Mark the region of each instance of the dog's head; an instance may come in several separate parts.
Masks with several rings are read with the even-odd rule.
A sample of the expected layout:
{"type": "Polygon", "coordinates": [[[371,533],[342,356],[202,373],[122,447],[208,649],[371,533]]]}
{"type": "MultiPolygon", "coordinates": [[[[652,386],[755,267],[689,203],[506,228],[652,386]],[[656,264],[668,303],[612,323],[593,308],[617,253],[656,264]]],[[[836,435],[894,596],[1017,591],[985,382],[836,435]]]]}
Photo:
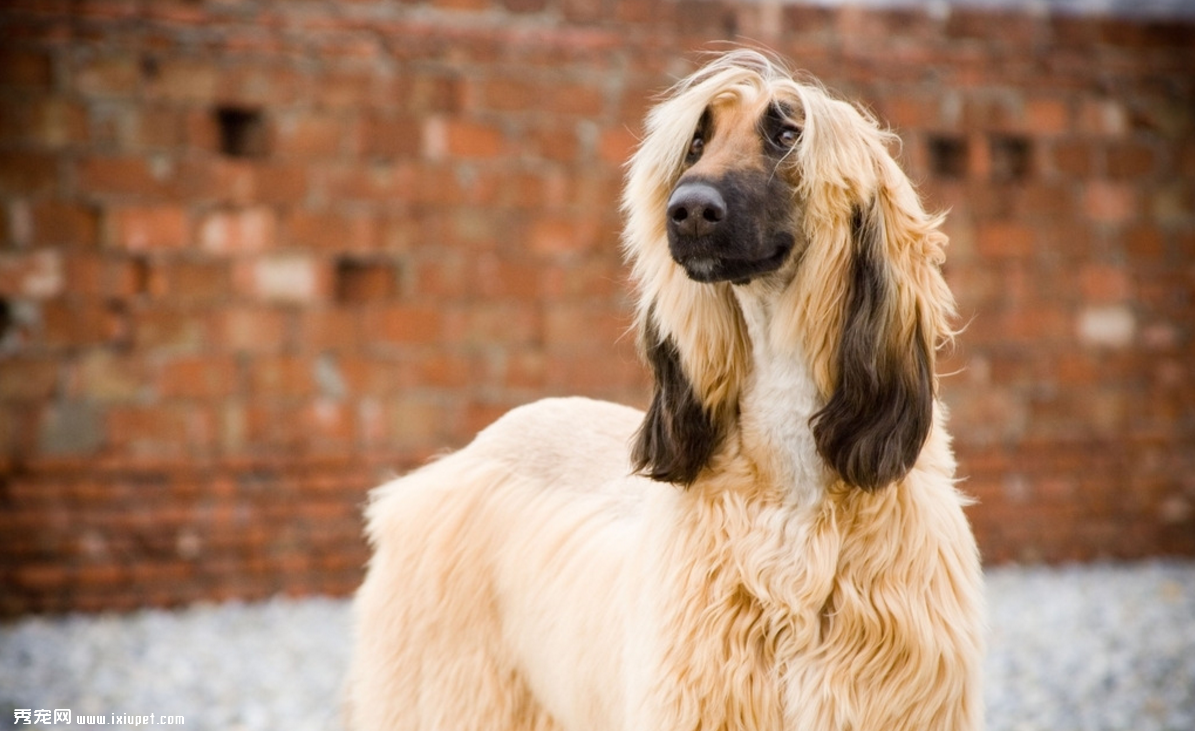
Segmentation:
{"type": "Polygon", "coordinates": [[[887,148],[896,141],[865,112],[826,93],[819,85],[797,81],[776,62],[754,51],[737,51],[721,56],[677,85],[648,116],[646,135],[631,161],[623,201],[627,222],[624,243],[641,296],[638,317],[641,346],[656,378],[653,400],[634,447],[636,467],[656,480],[690,484],[710,461],[737,418],[740,392],[751,367],[745,324],[731,288],[765,280],[778,295],[770,342],[805,360],[825,406],[810,420],[819,454],[846,484],[873,491],[902,478],[912,467],[930,431],[935,391],[934,354],[940,341],[949,338],[953,301],[940,273],[945,238],[938,229],[941,219],[927,214],[887,148]]]}

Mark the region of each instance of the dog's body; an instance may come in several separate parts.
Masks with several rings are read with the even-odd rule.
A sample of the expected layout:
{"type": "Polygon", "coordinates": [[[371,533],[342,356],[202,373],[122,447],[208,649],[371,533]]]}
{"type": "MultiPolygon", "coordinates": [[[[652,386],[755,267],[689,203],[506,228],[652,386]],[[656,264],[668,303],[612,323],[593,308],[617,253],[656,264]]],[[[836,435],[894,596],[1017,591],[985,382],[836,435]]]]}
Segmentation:
{"type": "Polygon", "coordinates": [[[981,597],[978,557],[953,484],[954,462],[934,391],[933,354],[952,304],[938,271],[943,238],[882,146],[884,134],[852,107],[794,81],[762,56],[743,51],[720,59],[683,83],[654,113],[629,174],[627,248],[641,293],[638,330],[657,385],[648,413],[585,399],[548,400],[514,410],[481,433],[472,444],[376,491],[367,516],[375,555],[356,601],[357,647],[349,682],[350,726],[355,729],[535,730],[747,729],[965,731],[980,728],[981,597]]]}

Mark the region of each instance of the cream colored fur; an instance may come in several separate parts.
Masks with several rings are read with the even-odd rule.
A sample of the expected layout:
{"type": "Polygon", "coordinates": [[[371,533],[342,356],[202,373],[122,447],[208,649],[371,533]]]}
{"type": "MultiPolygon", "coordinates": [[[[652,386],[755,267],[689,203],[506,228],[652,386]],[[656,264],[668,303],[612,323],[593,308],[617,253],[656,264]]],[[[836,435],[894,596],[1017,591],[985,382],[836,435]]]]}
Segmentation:
{"type": "Polygon", "coordinates": [[[356,731],[619,730],[969,731],[981,728],[982,604],[978,556],[952,479],[955,468],[940,404],[928,440],[907,477],[873,493],[845,485],[818,456],[809,424],[836,384],[834,342],[840,336],[850,206],[874,198],[885,229],[885,259],[893,285],[892,338],[946,339],[952,303],[938,272],[945,241],[885,149],[890,140],[870,118],[811,84],[797,83],[774,62],[751,52],[736,52],[700,70],[654,110],[628,176],[626,241],[642,303],[639,315],[676,343],[686,374],[708,409],[729,423],[723,443],[695,483],[684,489],[633,475],[629,445],[644,416],[635,409],[583,399],[553,399],[515,409],[479,434],[469,446],[375,490],[366,513],[373,558],[354,605],[356,644],[348,685],[348,726],[356,731]],[[804,143],[793,162],[806,249],[784,276],[741,285],[693,283],[668,256],[662,211],[697,120],[711,100],[728,95],[744,104],[772,94],[797,101],[804,117],[804,143]]]}

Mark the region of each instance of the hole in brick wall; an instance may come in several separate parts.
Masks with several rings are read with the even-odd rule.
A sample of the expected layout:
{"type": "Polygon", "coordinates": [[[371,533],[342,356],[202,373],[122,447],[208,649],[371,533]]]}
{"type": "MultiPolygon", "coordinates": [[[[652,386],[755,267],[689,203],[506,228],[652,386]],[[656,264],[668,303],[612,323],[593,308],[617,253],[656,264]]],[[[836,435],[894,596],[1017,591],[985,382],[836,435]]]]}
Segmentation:
{"type": "Polygon", "coordinates": [[[131,291],[136,294],[143,294],[149,291],[149,286],[151,271],[149,263],[147,259],[142,257],[138,257],[131,260],[129,272],[131,291]]]}
{"type": "Polygon", "coordinates": [[[0,298],[0,342],[6,340],[14,330],[15,322],[11,304],[6,300],[0,298]]]}
{"type": "Polygon", "coordinates": [[[389,262],[342,258],[337,262],[335,279],[336,295],[337,301],[343,303],[356,303],[392,299],[397,293],[397,273],[393,264],[389,262]]]}
{"type": "Polygon", "coordinates": [[[966,176],[968,164],[968,149],[966,140],[958,137],[940,136],[930,136],[927,144],[929,156],[929,162],[932,174],[938,177],[958,179],[966,176]]]}
{"type": "Polygon", "coordinates": [[[261,157],[266,154],[266,132],[263,114],[260,110],[240,107],[217,107],[214,114],[219,131],[220,151],[227,156],[248,158],[261,157]]]}
{"type": "Polygon", "coordinates": [[[737,15],[733,12],[728,12],[723,18],[724,37],[729,38],[735,38],[738,34],[738,22],[737,15]]]}
{"type": "Polygon", "coordinates": [[[1032,151],[1029,139],[1018,136],[993,136],[990,140],[991,162],[993,179],[1007,181],[1021,180],[1031,175],[1032,159],[1032,151]]]}
{"type": "Polygon", "coordinates": [[[150,80],[156,80],[160,74],[160,61],[154,56],[146,54],[141,57],[139,64],[141,74],[143,79],[150,80]]]}

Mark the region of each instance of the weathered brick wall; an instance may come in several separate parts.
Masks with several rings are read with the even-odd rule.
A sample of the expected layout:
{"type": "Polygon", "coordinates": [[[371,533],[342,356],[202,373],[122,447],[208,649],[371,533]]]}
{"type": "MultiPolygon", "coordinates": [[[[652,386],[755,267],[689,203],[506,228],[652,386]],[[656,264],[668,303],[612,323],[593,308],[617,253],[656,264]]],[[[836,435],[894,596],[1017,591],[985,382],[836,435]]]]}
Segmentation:
{"type": "Polygon", "coordinates": [[[949,276],[969,325],[947,367],[960,371],[944,382],[967,489],[981,501],[970,511],[987,558],[1063,560],[1195,552],[1195,138],[1195,33],[1191,26],[958,11],[946,15],[686,0],[177,1],[6,2],[0,12],[0,465],[0,612],[91,610],[277,592],[348,592],[360,578],[359,507],[368,486],[446,446],[459,445],[501,411],[544,394],[581,393],[642,405],[646,382],[627,336],[628,296],[617,247],[620,173],[652,94],[693,67],[694,51],[738,34],[765,42],[847,95],[866,102],[904,137],[904,161],[935,208],[951,208],[949,276]]]}

